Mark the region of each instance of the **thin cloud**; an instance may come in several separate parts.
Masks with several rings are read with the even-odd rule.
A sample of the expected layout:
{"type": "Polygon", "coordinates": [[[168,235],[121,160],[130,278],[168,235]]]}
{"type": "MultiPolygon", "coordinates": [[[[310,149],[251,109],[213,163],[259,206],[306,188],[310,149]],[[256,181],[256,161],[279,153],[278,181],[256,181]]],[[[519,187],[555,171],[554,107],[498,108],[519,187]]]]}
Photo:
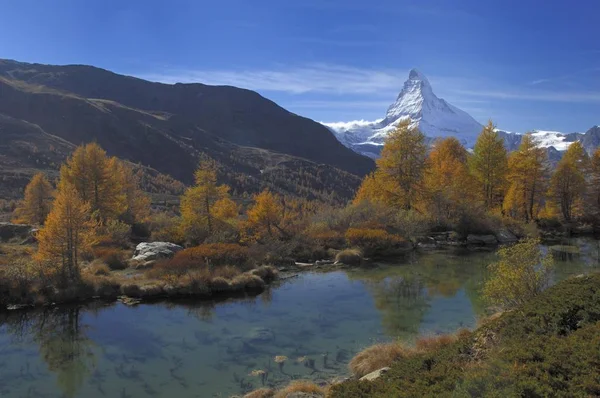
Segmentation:
{"type": "Polygon", "coordinates": [[[462,95],[502,99],[530,100],[533,101],[558,102],[583,103],[591,103],[600,102],[600,93],[594,92],[552,92],[548,91],[544,92],[539,91],[535,92],[517,91],[493,91],[459,90],[455,92],[462,95]]]}
{"type": "Polygon", "coordinates": [[[230,85],[253,90],[283,92],[294,94],[315,93],[344,94],[371,94],[396,93],[400,90],[407,75],[406,71],[397,71],[365,69],[336,65],[317,64],[308,66],[274,70],[175,70],[165,73],[142,74],[137,76],[146,79],[166,83],[186,82],[191,83],[198,82],[213,85],[230,85]]]}

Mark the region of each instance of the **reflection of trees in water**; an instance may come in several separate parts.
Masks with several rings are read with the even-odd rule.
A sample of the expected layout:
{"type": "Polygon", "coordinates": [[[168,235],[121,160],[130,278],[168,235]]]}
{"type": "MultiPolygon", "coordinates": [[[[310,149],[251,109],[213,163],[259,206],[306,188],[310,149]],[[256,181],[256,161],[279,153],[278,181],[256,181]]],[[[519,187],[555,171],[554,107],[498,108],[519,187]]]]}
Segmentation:
{"type": "Polygon", "coordinates": [[[429,307],[424,291],[422,282],[419,278],[409,277],[392,277],[379,282],[367,282],[367,287],[373,296],[376,308],[380,310],[382,314],[382,320],[383,326],[387,334],[404,339],[414,338],[418,334],[419,326],[424,314],[429,307]]]}
{"type": "Polygon", "coordinates": [[[349,278],[363,281],[373,296],[376,307],[382,312],[384,330],[390,335],[410,339],[416,336],[425,313],[429,308],[431,299],[436,297],[453,298],[462,288],[470,300],[476,314],[483,314],[485,307],[480,294],[480,289],[487,273],[487,265],[494,260],[494,253],[473,253],[450,250],[442,253],[415,254],[402,260],[398,265],[382,267],[367,271],[349,272],[349,278]]]}
{"type": "Polygon", "coordinates": [[[38,344],[41,357],[47,365],[49,370],[57,375],[57,384],[65,396],[73,398],[96,366],[96,362],[93,350],[93,341],[87,338],[85,334],[85,327],[81,326],[80,307],[69,308],[40,311],[30,311],[4,315],[0,322],[14,338],[20,341],[38,344]]]}

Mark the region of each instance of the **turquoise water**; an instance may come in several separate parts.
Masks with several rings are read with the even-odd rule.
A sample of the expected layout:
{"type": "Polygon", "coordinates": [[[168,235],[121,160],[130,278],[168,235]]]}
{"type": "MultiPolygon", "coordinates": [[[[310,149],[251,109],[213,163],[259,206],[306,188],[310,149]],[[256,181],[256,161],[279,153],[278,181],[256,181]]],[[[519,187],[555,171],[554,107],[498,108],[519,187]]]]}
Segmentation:
{"type": "MultiPolygon", "coordinates": [[[[324,273],[306,273],[286,281],[257,297],[241,300],[211,303],[193,301],[146,304],[130,307],[119,304],[94,303],[85,305],[0,314],[0,397],[227,397],[266,385],[284,384],[292,379],[305,378],[324,381],[346,373],[347,363],[356,352],[375,342],[399,339],[410,341],[419,335],[452,332],[462,327],[473,327],[486,308],[478,293],[486,274],[486,267],[496,256],[492,253],[447,252],[414,254],[390,264],[370,269],[324,273]],[[265,378],[250,375],[254,369],[268,372],[265,378]],[[276,356],[288,357],[282,367],[273,360],[276,356]]],[[[581,240],[573,242],[583,248],[584,254],[574,260],[556,263],[555,280],[595,269],[598,265],[598,245],[596,241],[581,240]]]]}

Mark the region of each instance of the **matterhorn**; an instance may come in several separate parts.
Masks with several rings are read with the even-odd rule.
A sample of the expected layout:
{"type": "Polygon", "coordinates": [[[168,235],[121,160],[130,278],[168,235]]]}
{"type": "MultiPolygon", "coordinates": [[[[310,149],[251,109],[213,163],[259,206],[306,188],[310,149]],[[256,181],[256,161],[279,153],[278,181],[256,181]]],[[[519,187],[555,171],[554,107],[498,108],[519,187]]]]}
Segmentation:
{"type": "Polygon", "coordinates": [[[435,95],[429,82],[425,76],[416,69],[412,69],[401,91],[396,100],[388,109],[385,118],[371,122],[360,121],[345,123],[324,123],[344,145],[360,153],[374,158],[378,157],[386,136],[403,120],[410,119],[412,126],[416,126],[429,138],[455,136],[467,147],[471,148],[482,129],[482,125],[465,112],[439,98],[435,95]]]}

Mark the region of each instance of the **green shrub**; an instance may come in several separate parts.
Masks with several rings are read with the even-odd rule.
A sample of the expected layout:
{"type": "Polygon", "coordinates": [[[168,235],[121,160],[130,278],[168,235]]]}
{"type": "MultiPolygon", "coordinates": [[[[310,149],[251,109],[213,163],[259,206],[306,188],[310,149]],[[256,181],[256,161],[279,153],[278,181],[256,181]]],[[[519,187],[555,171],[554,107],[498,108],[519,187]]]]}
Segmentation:
{"type": "Polygon", "coordinates": [[[503,397],[508,396],[539,397],[546,396],[569,397],[600,396],[600,379],[597,374],[600,361],[600,273],[595,275],[569,279],[550,288],[518,308],[487,322],[474,332],[458,333],[456,341],[430,344],[428,350],[409,356],[393,363],[389,372],[373,382],[348,381],[332,387],[330,396],[336,398],[381,397],[450,396],[464,397],[475,396],[503,397]]]}

